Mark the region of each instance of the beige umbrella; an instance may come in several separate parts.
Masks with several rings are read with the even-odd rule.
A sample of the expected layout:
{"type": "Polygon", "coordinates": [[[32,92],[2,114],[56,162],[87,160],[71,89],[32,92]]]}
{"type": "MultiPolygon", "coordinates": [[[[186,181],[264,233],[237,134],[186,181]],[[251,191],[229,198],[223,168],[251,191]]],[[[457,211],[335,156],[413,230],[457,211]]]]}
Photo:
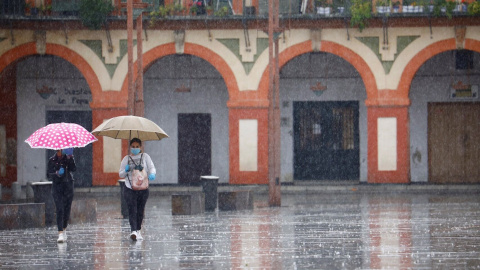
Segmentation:
{"type": "Polygon", "coordinates": [[[136,116],[129,115],[125,116],[120,116],[109,119],[105,121],[91,132],[95,135],[105,136],[117,139],[125,139],[129,140],[133,138],[138,138],[143,141],[156,140],[160,140],[169,136],[156,124],[152,121],[148,119],[142,117],[136,116]]]}

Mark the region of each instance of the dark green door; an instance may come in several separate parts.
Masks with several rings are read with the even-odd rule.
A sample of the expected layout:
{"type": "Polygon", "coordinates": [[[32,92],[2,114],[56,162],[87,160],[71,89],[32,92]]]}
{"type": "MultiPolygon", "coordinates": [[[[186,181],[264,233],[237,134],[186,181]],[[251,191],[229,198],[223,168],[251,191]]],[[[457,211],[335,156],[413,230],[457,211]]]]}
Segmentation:
{"type": "Polygon", "coordinates": [[[294,176],[295,180],[348,180],[359,179],[359,144],[358,121],[358,102],[354,101],[347,101],[343,102],[294,102],[294,176]]]}
{"type": "MultiPolygon", "coordinates": [[[[75,182],[75,187],[92,187],[92,144],[88,144],[86,147],[74,149],[74,155],[76,166],[76,172],[73,174],[75,182]]],[[[91,111],[47,111],[47,124],[64,122],[67,123],[75,123],[80,125],[86,129],[90,131],[92,130],[92,115],[91,111]]],[[[47,159],[55,154],[55,150],[47,150],[47,159]]]]}

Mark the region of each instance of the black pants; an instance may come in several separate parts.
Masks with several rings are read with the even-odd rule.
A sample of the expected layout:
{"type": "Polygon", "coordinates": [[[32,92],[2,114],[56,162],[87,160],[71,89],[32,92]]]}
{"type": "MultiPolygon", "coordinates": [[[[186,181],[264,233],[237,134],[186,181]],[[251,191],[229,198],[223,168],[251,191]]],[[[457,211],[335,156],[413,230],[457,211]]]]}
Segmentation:
{"type": "Polygon", "coordinates": [[[72,180],[68,182],[53,182],[52,190],[52,194],[56,208],[56,215],[58,231],[62,231],[67,227],[70,216],[71,207],[74,195],[74,184],[72,180]]]}
{"type": "Polygon", "coordinates": [[[125,187],[124,193],[125,199],[128,209],[129,218],[129,222],[131,227],[131,231],[141,230],[141,226],[143,221],[145,208],[146,203],[149,196],[149,189],[144,190],[140,190],[136,191],[125,187]]]}

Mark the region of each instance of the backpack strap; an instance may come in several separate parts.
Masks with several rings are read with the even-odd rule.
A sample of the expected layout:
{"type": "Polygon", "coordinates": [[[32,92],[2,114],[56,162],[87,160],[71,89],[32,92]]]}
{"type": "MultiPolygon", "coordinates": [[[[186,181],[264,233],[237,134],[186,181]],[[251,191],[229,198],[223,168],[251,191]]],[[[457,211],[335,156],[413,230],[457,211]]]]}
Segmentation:
{"type": "Polygon", "coordinates": [[[141,155],[141,160],[140,158],[139,164],[138,164],[132,159],[130,155],[128,156],[130,160],[131,160],[134,165],[138,165],[142,165],[143,153],[141,155]]]}
{"type": "MultiPolygon", "coordinates": [[[[133,186],[131,181],[129,177],[129,175],[127,172],[127,177],[130,183],[132,190],[133,188],[133,186]]],[[[135,166],[137,165],[133,159],[132,159],[130,155],[128,155],[129,158],[135,166]]],[[[139,165],[141,165],[142,164],[143,154],[142,152],[140,161],[139,165]]]]}

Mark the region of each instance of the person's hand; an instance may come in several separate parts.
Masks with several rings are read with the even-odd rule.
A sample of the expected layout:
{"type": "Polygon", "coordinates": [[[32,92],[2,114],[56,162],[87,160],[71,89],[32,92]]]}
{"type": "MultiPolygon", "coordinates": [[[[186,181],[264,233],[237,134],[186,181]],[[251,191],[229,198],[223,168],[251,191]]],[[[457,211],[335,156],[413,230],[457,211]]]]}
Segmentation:
{"type": "Polygon", "coordinates": [[[58,175],[62,176],[65,172],[65,170],[62,166],[58,171],[58,175]]]}
{"type": "Polygon", "coordinates": [[[128,163],[125,167],[125,172],[129,172],[130,168],[129,164],[128,163]]]}
{"type": "Polygon", "coordinates": [[[148,179],[151,181],[155,180],[155,177],[156,175],[152,173],[150,175],[149,173],[148,179]]]}

